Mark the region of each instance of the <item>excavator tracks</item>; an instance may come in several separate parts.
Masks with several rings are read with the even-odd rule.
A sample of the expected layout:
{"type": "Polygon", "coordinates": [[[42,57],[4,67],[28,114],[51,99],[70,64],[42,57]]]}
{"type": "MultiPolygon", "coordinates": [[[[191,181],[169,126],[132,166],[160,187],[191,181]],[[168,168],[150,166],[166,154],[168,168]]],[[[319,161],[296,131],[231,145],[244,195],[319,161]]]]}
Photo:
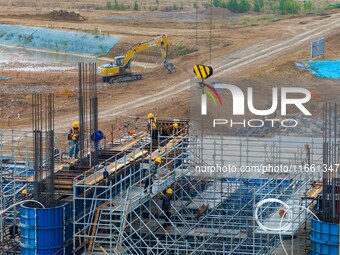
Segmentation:
{"type": "Polygon", "coordinates": [[[110,77],[105,77],[104,82],[106,82],[112,84],[117,83],[128,82],[137,80],[141,80],[142,79],[142,75],[140,74],[124,74],[122,75],[110,77]]]}

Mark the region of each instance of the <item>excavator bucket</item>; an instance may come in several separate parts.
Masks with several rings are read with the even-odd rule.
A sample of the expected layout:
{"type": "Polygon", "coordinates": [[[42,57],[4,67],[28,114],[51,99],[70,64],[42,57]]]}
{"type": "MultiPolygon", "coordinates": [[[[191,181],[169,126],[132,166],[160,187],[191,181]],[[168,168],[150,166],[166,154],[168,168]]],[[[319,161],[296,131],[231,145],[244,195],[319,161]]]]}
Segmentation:
{"type": "Polygon", "coordinates": [[[174,67],[173,63],[169,62],[165,60],[165,62],[164,60],[162,64],[163,66],[164,67],[170,72],[168,73],[173,73],[175,71],[175,67],[174,67]]]}

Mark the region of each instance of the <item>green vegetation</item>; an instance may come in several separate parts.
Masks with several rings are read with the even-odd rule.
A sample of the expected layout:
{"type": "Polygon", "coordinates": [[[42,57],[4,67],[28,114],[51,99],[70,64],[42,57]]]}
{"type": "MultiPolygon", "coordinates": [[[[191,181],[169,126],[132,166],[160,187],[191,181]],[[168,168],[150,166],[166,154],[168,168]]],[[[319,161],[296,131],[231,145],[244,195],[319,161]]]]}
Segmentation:
{"type": "Polygon", "coordinates": [[[227,0],[229,1],[221,0],[213,0],[213,6],[215,7],[228,8],[230,11],[239,13],[243,13],[248,11],[251,7],[249,0],[227,0]]]}
{"type": "Polygon", "coordinates": [[[187,48],[186,46],[182,45],[176,45],[175,48],[174,53],[175,51],[175,55],[182,56],[184,56],[196,51],[196,49],[192,48],[187,48]]]}
{"type": "Polygon", "coordinates": [[[324,9],[327,10],[328,10],[340,8],[340,3],[337,4],[329,5],[324,9]]]}
{"type": "MultiPolygon", "coordinates": [[[[228,0],[230,1],[226,4],[226,8],[233,12],[242,13],[249,11],[251,6],[249,0],[228,0]]],[[[222,5],[223,7],[223,2],[222,5]]]]}
{"type": "Polygon", "coordinates": [[[115,10],[119,10],[120,8],[119,4],[117,0],[114,1],[114,5],[113,9],[115,10]]]}
{"type": "Polygon", "coordinates": [[[32,42],[33,38],[33,32],[31,35],[27,36],[23,36],[23,44],[27,44],[31,42],[32,42]]]}
{"type": "Polygon", "coordinates": [[[241,0],[239,4],[238,3],[238,7],[237,12],[244,13],[242,12],[246,12],[250,10],[251,6],[248,0],[241,0]]]}
{"type": "Polygon", "coordinates": [[[112,9],[112,5],[110,1],[107,0],[105,5],[105,9],[110,10],[112,9]]]}
{"type": "Polygon", "coordinates": [[[222,7],[222,2],[224,1],[220,0],[213,0],[213,6],[216,7],[222,7]]]}
{"type": "MultiPolygon", "coordinates": [[[[298,14],[302,11],[307,12],[312,12],[313,8],[312,0],[252,0],[212,0],[212,5],[215,7],[226,8],[235,13],[243,13],[247,12],[251,9],[258,13],[262,12],[269,9],[274,13],[285,15],[293,15],[298,14]]],[[[336,5],[331,5],[327,8],[331,9],[334,8],[340,8],[340,4],[334,4],[336,5]]],[[[208,2],[202,5],[207,8],[211,6],[208,2]]],[[[194,7],[197,7],[194,2],[194,7]]]]}
{"type": "MultiPolygon", "coordinates": [[[[251,10],[255,12],[260,13],[266,10],[271,10],[272,13],[280,14],[285,15],[295,15],[301,13],[309,13],[315,11],[316,6],[313,5],[312,0],[211,0],[213,1],[208,0],[205,2],[201,3],[204,8],[208,8],[212,6],[222,8],[226,8],[235,13],[245,13],[251,10]]],[[[123,11],[131,8],[135,11],[142,10],[147,10],[145,4],[136,0],[134,0],[133,5],[125,5],[125,0],[107,0],[104,8],[108,10],[118,10],[123,11]]],[[[170,9],[176,11],[184,9],[184,4],[176,2],[169,6],[170,9]]],[[[155,5],[147,7],[149,11],[154,11],[159,9],[160,0],[155,0],[155,5]]],[[[329,5],[323,10],[327,10],[336,8],[340,8],[340,4],[332,4],[334,5],[329,5]]],[[[192,4],[195,9],[199,9],[199,4],[195,0],[192,4]]]]}
{"type": "Polygon", "coordinates": [[[134,11],[138,11],[139,10],[139,6],[137,1],[134,1],[133,9],[134,11]]]}
{"type": "Polygon", "coordinates": [[[312,2],[309,0],[304,0],[304,10],[307,12],[312,10],[313,9],[312,2]]]}
{"type": "Polygon", "coordinates": [[[95,35],[99,35],[100,33],[100,32],[98,28],[99,27],[95,27],[90,33],[95,35]]]}
{"type": "Polygon", "coordinates": [[[281,14],[298,14],[301,8],[300,4],[295,0],[280,0],[279,5],[279,10],[281,14]]]}
{"type": "Polygon", "coordinates": [[[87,29],[83,29],[82,32],[95,35],[99,36],[101,34],[99,29],[97,28],[99,27],[95,27],[95,28],[91,30],[87,29]]]}
{"type": "Polygon", "coordinates": [[[122,2],[119,6],[119,10],[125,11],[127,8],[127,6],[123,3],[122,2]]]}
{"type": "Polygon", "coordinates": [[[264,0],[255,0],[254,5],[254,11],[257,12],[261,12],[264,7],[264,0]]]}
{"type": "Polygon", "coordinates": [[[107,0],[105,5],[105,9],[110,10],[121,10],[123,11],[130,8],[130,6],[126,6],[123,2],[119,4],[117,0],[115,0],[113,6],[111,2],[112,1],[107,0]]]}

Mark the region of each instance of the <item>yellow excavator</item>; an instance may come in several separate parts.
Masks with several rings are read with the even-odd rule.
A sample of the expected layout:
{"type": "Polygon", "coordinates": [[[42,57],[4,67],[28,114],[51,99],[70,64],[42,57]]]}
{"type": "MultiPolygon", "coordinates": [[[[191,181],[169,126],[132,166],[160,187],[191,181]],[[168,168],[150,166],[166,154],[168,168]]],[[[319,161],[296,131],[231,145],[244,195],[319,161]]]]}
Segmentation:
{"type": "Polygon", "coordinates": [[[114,63],[106,64],[98,68],[98,72],[102,77],[103,82],[113,83],[124,82],[135,80],[142,80],[142,74],[131,73],[131,65],[134,55],[139,52],[146,50],[152,47],[160,46],[163,59],[162,66],[166,68],[170,73],[174,73],[174,65],[168,61],[168,49],[169,45],[168,40],[166,35],[161,35],[156,37],[140,43],[134,45],[126,52],[125,56],[118,56],[114,58],[114,63]]]}

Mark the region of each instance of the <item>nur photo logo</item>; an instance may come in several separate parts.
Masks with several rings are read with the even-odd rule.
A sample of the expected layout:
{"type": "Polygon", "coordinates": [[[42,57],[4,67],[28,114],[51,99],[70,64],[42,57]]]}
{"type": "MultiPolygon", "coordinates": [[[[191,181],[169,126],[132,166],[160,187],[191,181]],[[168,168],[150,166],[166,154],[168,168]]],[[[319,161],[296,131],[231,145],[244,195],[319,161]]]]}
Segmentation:
{"type": "Polygon", "coordinates": [[[289,113],[287,109],[289,106],[294,107],[305,116],[311,116],[310,111],[305,106],[311,99],[311,92],[305,88],[295,87],[271,87],[271,97],[265,99],[270,99],[271,105],[266,108],[268,109],[257,109],[255,105],[262,102],[255,102],[254,91],[253,87],[247,87],[246,95],[241,89],[241,88],[235,85],[214,82],[214,86],[208,84],[203,80],[213,75],[213,70],[211,67],[202,65],[195,65],[193,69],[197,77],[202,80],[198,83],[202,92],[201,97],[201,115],[206,116],[208,112],[207,94],[211,98],[215,106],[217,106],[217,98],[219,102],[219,108],[222,108],[226,112],[232,112],[232,116],[244,116],[246,109],[252,114],[259,117],[254,119],[245,119],[236,121],[232,119],[218,118],[214,117],[212,125],[214,127],[223,125],[227,125],[231,127],[261,127],[268,123],[273,127],[279,122],[283,127],[296,127],[299,123],[293,118],[286,118],[289,113]],[[231,95],[232,99],[232,110],[229,106],[223,105],[224,97],[227,95],[231,95]],[[279,118],[272,119],[264,117],[279,112],[279,118]]]}

